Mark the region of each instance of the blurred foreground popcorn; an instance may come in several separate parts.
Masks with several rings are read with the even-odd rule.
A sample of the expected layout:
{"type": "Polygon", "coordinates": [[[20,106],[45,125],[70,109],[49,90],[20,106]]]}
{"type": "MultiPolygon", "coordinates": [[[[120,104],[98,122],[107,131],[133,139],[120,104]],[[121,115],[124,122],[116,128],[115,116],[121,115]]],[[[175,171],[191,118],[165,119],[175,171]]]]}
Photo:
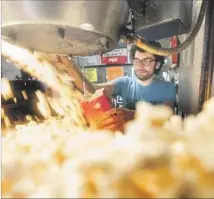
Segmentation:
{"type": "Polygon", "coordinates": [[[172,111],[167,106],[155,106],[145,103],[139,103],[137,108],[136,119],[127,124],[125,135],[121,134],[114,135],[107,131],[94,131],[71,125],[69,121],[69,117],[59,118],[51,118],[40,124],[34,123],[30,125],[20,125],[12,132],[3,137],[2,142],[2,197],[19,198],[90,198],[101,198],[105,197],[118,198],[179,198],[214,197],[214,143],[214,99],[211,99],[205,104],[202,112],[195,116],[189,116],[184,121],[178,116],[172,115],[172,111]]]}

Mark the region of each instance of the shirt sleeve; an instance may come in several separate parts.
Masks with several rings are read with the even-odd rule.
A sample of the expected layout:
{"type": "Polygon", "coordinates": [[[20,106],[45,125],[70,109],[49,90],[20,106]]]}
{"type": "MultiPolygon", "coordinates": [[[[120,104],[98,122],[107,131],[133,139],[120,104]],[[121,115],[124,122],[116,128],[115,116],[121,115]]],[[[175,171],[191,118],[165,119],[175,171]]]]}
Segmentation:
{"type": "Polygon", "coordinates": [[[168,96],[168,100],[173,103],[176,103],[176,86],[174,84],[170,84],[170,91],[168,96]]]}
{"type": "Polygon", "coordinates": [[[123,94],[127,79],[125,78],[127,77],[122,77],[118,78],[109,82],[112,84],[113,84],[113,96],[115,97],[119,95],[119,96],[123,96],[123,94]]]}

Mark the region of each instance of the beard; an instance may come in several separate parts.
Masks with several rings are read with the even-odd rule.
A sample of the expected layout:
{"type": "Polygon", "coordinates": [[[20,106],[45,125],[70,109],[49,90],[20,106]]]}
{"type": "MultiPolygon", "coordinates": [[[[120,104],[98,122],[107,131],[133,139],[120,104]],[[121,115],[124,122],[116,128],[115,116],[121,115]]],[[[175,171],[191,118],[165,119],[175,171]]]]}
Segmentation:
{"type": "Polygon", "coordinates": [[[143,81],[145,81],[153,77],[154,76],[154,72],[148,73],[150,72],[140,73],[135,70],[134,72],[136,77],[140,80],[143,81]]]}

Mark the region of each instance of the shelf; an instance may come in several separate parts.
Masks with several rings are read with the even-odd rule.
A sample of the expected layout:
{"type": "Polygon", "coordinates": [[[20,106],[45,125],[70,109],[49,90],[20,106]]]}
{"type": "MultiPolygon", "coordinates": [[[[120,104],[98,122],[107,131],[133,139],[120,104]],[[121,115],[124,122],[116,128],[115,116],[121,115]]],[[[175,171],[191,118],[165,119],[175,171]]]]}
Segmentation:
{"type": "Polygon", "coordinates": [[[130,64],[114,64],[104,65],[100,65],[86,66],[80,68],[91,68],[104,67],[109,67],[122,66],[133,66],[131,62],[130,64]]]}

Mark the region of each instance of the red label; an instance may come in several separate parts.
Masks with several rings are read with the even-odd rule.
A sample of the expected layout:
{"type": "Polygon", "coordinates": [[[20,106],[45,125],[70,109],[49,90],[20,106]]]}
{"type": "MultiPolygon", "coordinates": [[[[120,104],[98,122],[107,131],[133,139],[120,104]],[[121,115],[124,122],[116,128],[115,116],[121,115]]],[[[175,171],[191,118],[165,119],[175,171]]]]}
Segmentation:
{"type": "Polygon", "coordinates": [[[82,108],[84,112],[85,116],[90,124],[91,126],[96,128],[97,125],[99,125],[99,121],[101,118],[103,113],[106,111],[110,110],[112,107],[112,106],[108,97],[103,94],[100,96],[87,101],[82,102],[81,105],[82,108]]]}
{"type": "MultiPolygon", "coordinates": [[[[178,45],[178,40],[176,36],[173,36],[170,40],[170,44],[171,48],[176,48],[178,45]]],[[[174,54],[174,56],[173,54],[171,58],[172,60],[173,65],[174,64],[178,63],[178,54],[174,54]]]]}
{"type": "Polygon", "coordinates": [[[101,63],[104,64],[123,64],[127,63],[128,59],[127,60],[127,56],[114,56],[110,57],[102,57],[101,59],[101,63]]]}

